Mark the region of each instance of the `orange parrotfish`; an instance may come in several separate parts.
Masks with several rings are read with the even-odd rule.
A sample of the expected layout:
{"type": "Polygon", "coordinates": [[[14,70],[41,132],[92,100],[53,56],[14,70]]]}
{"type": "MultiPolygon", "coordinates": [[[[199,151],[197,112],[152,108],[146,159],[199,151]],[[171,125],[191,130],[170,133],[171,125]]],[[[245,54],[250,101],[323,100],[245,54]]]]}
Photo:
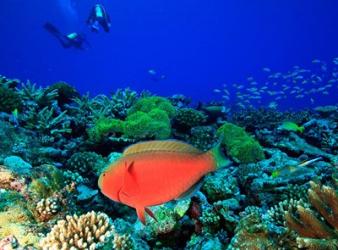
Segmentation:
{"type": "Polygon", "coordinates": [[[145,212],[156,220],[152,212],[148,207],[162,204],[172,200],[191,196],[201,185],[203,177],[208,173],[214,171],[220,167],[225,166],[230,162],[223,155],[219,147],[219,145],[207,152],[203,152],[188,144],[179,141],[171,140],[163,141],[152,141],[137,143],[125,149],[121,158],[112,164],[100,175],[98,184],[103,194],[113,200],[127,205],[136,209],[137,215],[141,222],[145,224],[145,212]]]}

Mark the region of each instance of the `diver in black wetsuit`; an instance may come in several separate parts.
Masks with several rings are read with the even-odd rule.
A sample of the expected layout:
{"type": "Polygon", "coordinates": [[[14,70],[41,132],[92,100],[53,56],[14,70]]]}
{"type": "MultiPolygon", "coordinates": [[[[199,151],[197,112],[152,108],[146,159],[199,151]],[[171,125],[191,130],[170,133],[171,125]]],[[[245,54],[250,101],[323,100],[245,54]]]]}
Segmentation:
{"type": "Polygon", "coordinates": [[[99,25],[101,25],[105,32],[109,32],[110,31],[111,21],[110,23],[110,18],[103,5],[99,4],[96,4],[92,9],[89,16],[87,20],[87,23],[90,28],[93,32],[98,32],[99,30],[99,25]]]}
{"type": "Polygon", "coordinates": [[[90,46],[88,42],[83,35],[76,32],[71,33],[66,35],[62,34],[54,25],[48,22],[44,24],[44,28],[55,37],[56,37],[64,48],[68,48],[72,47],[83,50],[88,49],[90,46]]]}

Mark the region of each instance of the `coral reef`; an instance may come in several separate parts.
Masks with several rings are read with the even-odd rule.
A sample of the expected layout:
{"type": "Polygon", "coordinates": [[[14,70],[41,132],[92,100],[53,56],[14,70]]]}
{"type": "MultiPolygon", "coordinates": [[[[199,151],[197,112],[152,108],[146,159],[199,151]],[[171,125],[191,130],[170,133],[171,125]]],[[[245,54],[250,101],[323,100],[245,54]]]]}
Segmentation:
{"type": "Polygon", "coordinates": [[[273,103],[267,108],[225,107],[223,102],[212,101],[195,105],[189,98],[177,94],[168,98],[152,95],[147,92],[138,93],[128,88],[118,89],[109,96],[103,95],[93,96],[80,94],[70,84],[58,82],[46,88],[40,87],[28,81],[24,83],[0,76],[0,249],[135,249],[140,250],[163,249],[337,249],[337,199],[338,107],[333,105],[310,110],[280,111],[273,103]],[[154,139],[174,139],[186,142],[205,152],[221,143],[221,150],[233,160],[226,165],[201,179],[201,188],[187,197],[151,207],[154,218],[146,214],[148,223],[144,225],[138,220],[134,210],[122,204],[109,200],[100,193],[97,183],[98,177],[107,166],[120,158],[124,149],[134,143],[154,139]]]}

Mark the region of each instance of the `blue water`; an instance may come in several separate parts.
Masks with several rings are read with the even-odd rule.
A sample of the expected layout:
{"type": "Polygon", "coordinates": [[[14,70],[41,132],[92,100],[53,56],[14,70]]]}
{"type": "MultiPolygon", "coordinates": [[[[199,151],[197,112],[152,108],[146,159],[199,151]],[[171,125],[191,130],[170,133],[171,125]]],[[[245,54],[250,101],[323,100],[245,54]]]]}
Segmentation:
{"type": "MultiPolygon", "coordinates": [[[[0,46],[0,74],[10,77],[30,80],[44,86],[60,80],[70,83],[83,93],[88,91],[93,94],[108,93],[120,88],[129,86],[136,90],[146,89],[163,96],[181,93],[199,100],[219,99],[219,95],[213,93],[213,88],[219,88],[225,83],[238,83],[250,76],[260,76],[262,67],[268,67],[278,71],[287,71],[295,65],[310,67],[313,59],[329,61],[338,55],[338,1],[334,0],[214,0],[210,1],[192,0],[101,0],[111,15],[112,25],[110,33],[91,33],[85,24],[90,8],[98,1],[86,0],[0,0],[0,29],[1,33],[0,46]],[[92,47],[84,52],[74,49],[65,49],[41,26],[47,21],[53,23],[63,32],[84,32],[92,47]],[[167,76],[165,80],[153,81],[148,73],[148,69],[153,69],[167,76]]],[[[330,94],[330,98],[320,97],[316,104],[330,104],[337,96],[336,86],[330,94]]],[[[293,106],[292,102],[283,104],[293,106]]]]}

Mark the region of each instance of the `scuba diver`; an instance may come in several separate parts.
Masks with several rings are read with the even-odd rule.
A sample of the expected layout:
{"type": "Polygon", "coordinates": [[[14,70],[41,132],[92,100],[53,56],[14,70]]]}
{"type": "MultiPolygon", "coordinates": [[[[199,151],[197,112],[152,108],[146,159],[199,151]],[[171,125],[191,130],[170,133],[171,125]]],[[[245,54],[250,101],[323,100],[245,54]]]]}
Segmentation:
{"type": "Polygon", "coordinates": [[[99,25],[101,25],[105,32],[109,32],[111,24],[109,15],[107,13],[103,5],[99,4],[95,4],[95,6],[93,7],[87,20],[87,23],[90,28],[93,32],[98,32],[99,30],[99,25]]]}
{"type": "Polygon", "coordinates": [[[44,24],[44,28],[55,37],[56,37],[64,48],[70,48],[72,47],[83,50],[88,49],[90,46],[84,35],[74,32],[66,35],[61,33],[54,25],[48,22],[44,24]]]}

